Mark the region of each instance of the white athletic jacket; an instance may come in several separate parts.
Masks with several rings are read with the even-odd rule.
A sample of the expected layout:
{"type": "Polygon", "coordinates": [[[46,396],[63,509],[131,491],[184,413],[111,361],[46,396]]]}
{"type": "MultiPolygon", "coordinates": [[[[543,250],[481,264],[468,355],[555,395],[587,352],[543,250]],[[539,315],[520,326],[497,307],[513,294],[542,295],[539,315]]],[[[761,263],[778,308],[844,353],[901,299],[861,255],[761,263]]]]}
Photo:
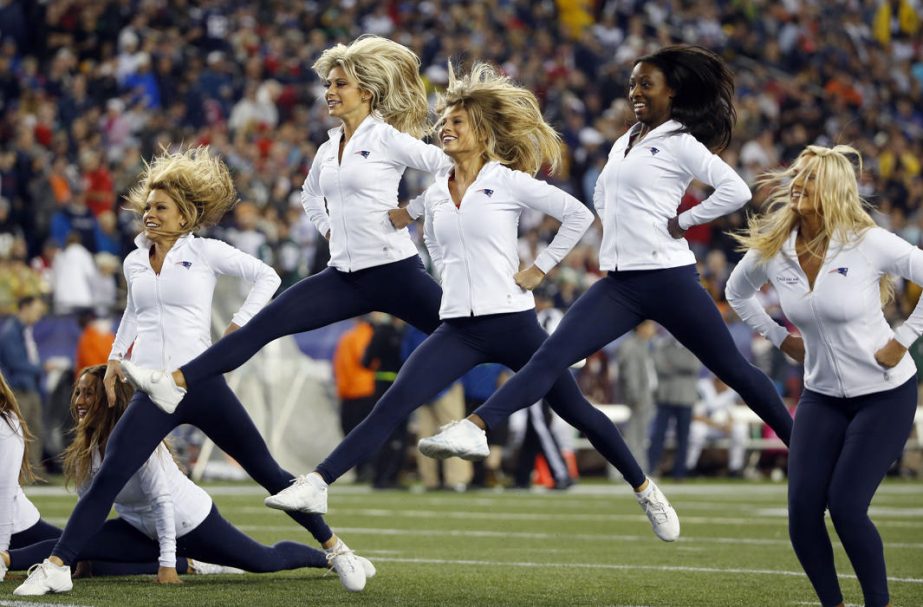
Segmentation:
{"type": "MultiPolygon", "coordinates": [[[[160,549],[159,564],[163,567],[176,567],[176,539],[185,535],[200,525],[208,515],[212,507],[212,500],[206,492],[191,481],[180,471],[166,447],[161,443],[143,465],[127,482],[115,499],[115,510],[123,520],[151,539],[158,541],[160,549]]],[[[93,456],[92,475],[95,475],[101,465],[101,460],[98,450],[93,456]]],[[[82,497],[88,490],[92,477],[77,492],[82,497]]]]}
{"type": "Polygon", "coordinates": [[[593,221],[593,213],[575,198],[553,186],[519,171],[512,170],[496,162],[489,162],[483,167],[475,180],[466,190],[459,208],[455,207],[448,189],[448,171],[437,175],[435,182],[421,196],[425,203],[426,215],[424,230],[425,241],[443,288],[440,319],[521,311],[534,308],[534,298],[531,292],[516,285],[513,276],[519,271],[518,240],[517,228],[520,214],[524,208],[534,209],[557,218],[562,224],[553,240],[535,261],[535,265],[546,273],[562,260],[578,241],[593,221]]]}
{"type": "Polygon", "coordinates": [[[239,327],[247,323],[272,297],[281,281],[273,269],[264,263],[221,241],[187,235],[179,238],[168,252],[159,275],[155,274],[149,262],[150,241],[141,234],[134,240],[138,247],[125,258],[123,270],[128,286],[128,300],[109,358],[119,360],[125,357],[129,347],[134,343],[130,360],[142,367],[171,370],[183,365],[211,346],[211,319],[213,292],[218,275],[232,275],[254,283],[247,299],[232,319],[239,327]]]}
{"type": "Polygon", "coordinates": [[[24,443],[19,421],[13,416],[6,418],[0,415],[0,551],[5,551],[9,549],[11,535],[27,530],[38,522],[40,517],[39,512],[24,494],[19,484],[19,476],[24,454],[24,443]]]}
{"type": "Polygon", "coordinates": [[[328,131],[329,138],[318,150],[302,190],[302,203],[306,213],[322,235],[330,234],[330,266],[346,273],[401,260],[417,254],[417,250],[406,229],[396,230],[389,221],[388,211],[398,207],[398,187],[405,169],[409,167],[432,173],[451,167],[451,161],[440,149],[399,131],[374,115],[369,115],[359,126],[344,148],[341,163],[338,159],[339,144],[343,134],[342,126],[328,131]]]}
{"type": "Polygon", "coordinates": [[[912,377],[917,369],[908,353],[898,365],[890,369],[883,368],[874,360],[874,354],[893,337],[908,348],[923,331],[923,308],[919,303],[909,318],[894,332],[886,321],[880,304],[879,279],[884,274],[894,274],[923,285],[923,251],[884,229],[875,227],[870,229],[849,244],[832,242],[811,290],[795,253],[796,230],[792,233],[780,252],[763,263],[756,251],[749,251],[732,272],[726,288],[727,301],[747,324],[778,347],[788,334],[787,329],[774,322],[755,298],[757,292],[767,281],[777,290],[785,316],[799,329],[805,344],[805,386],[813,391],[834,397],[852,397],[896,388],[912,377]]]}
{"type": "Polygon", "coordinates": [[[685,239],[673,239],[667,231],[667,221],[674,217],[686,189],[694,178],[715,188],[715,192],[700,204],[678,216],[680,225],[684,229],[707,222],[736,210],[752,197],[749,188],[733,169],[690,134],[671,134],[682,125],[671,119],[651,131],[626,154],[630,136],[641,127],[637,124],[615,142],[597,182],[594,194],[594,204],[603,224],[604,231],[600,251],[600,267],[604,270],[643,270],[667,268],[693,264],[696,260],[685,239]]]}

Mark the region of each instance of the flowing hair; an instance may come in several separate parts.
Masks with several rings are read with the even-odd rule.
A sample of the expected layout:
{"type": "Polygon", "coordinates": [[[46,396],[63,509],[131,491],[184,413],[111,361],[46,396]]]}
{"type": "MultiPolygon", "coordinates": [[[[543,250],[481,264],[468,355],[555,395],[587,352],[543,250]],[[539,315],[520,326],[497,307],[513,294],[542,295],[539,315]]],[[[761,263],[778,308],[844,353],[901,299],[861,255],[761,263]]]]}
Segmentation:
{"type": "Polygon", "coordinates": [[[126,197],[127,207],[142,215],[152,190],[162,190],[175,202],[181,215],[186,221],[186,226],[176,234],[162,230],[158,232],[168,236],[180,236],[218,223],[222,216],[238,202],[235,186],[227,165],[219,158],[210,153],[208,146],[200,146],[173,153],[164,150],[149,163],[145,160],[145,167],[137,185],[130,190],[126,197]]]}
{"type": "MultiPolygon", "coordinates": [[[[739,250],[754,249],[763,263],[778,254],[794,229],[798,226],[800,218],[791,199],[793,184],[797,175],[814,176],[814,203],[820,211],[821,228],[818,234],[805,244],[810,255],[822,260],[832,239],[847,245],[857,243],[865,232],[876,225],[869,212],[870,205],[859,196],[857,174],[862,172],[861,154],[852,146],[838,145],[832,148],[808,145],[787,169],[766,172],[757,179],[758,187],[768,187],[769,193],[762,214],[749,216],[747,230],[731,234],[740,244],[739,250]],[[849,157],[856,159],[854,164],[849,157]]],[[[886,274],[880,281],[881,304],[885,304],[893,298],[893,282],[886,274]]]]}
{"type": "Polygon", "coordinates": [[[736,120],[736,110],[733,104],[735,86],[733,75],[721,57],[708,49],[693,45],[673,45],[637,59],[634,64],[647,63],[655,66],[664,74],[667,84],[675,93],[671,105],[671,117],[683,126],[677,132],[687,132],[715,153],[722,151],[729,145],[736,120]]]}
{"type": "Polygon", "coordinates": [[[326,79],[333,68],[339,66],[358,84],[359,88],[369,93],[372,112],[376,113],[386,122],[398,130],[420,139],[428,130],[428,109],[426,89],[420,73],[420,59],[414,52],[400,44],[378,36],[365,35],[358,38],[348,45],[340,44],[324,51],[312,67],[320,78],[326,79]]]}
{"type": "Polygon", "coordinates": [[[14,434],[18,434],[14,425],[14,420],[18,422],[20,433],[23,439],[24,449],[23,457],[20,467],[19,480],[20,484],[37,480],[29,460],[30,444],[34,439],[22,414],[14,394],[2,373],[0,373],[0,419],[8,425],[14,434]]]}
{"type": "MultiPolygon", "coordinates": [[[[478,140],[485,143],[485,158],[534,176],[546,163],[553,174],[561,162],[562,152],[561,138],[555,130],[544,121],[538,101],[532,92],[511,82],[508,77],[500,75],[491,65],[476,62],[467,75],[456,77],[453,66],[449,63],[449,83],[446,91],[437,97],[436,112],[442,117],[447,109],[461,107],[467,111],[474,133],[478,140]]],[[[434,130],[441,128],[444,118],[440,118],[434,130]]]]}

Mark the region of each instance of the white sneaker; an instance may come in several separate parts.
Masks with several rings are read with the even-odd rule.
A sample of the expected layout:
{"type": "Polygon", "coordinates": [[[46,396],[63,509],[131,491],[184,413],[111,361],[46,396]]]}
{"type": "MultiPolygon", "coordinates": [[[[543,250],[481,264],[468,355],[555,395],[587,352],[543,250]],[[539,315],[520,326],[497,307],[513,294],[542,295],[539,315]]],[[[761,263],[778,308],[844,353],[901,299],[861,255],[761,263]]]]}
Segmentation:
{"type": "Polygon", "coordinates": [[[365,573],[366,578],[369,579],[375,577],[377,573],[376,569],[372,562],[366,558],[360,556],[356,556],[356,557],[365,573]]]}
{"type": "Polygon", "coordinates": [[[371,565],[367,560],[354,554],[339,538],[334,548],[326,549],[328,562],[332,570],[337,573],[343,586],[350,592],[358,592],[364,589],[367,577],[365,563],[360,561],[364,560],[371,565]]]}
{"type": "Polygon", "coordinates": [[[240,574],[245,574],[244,570],[233,567],[214,564],[195,560],[188,558],[188,567],[189,573],[196,575],[240,574]]]}
{"type": "Polygon", "coordinates": [[[672,542],[679,538],[680,532],[680,524],[677,514],[665,496],[652,480],[648,479],[649,487],[641,493],[636,492],[635,496],[648,518],[655,534],[663,541],[672,542]]]}
{"type": "Polygon", "coordinates": [[[489,454],[489,448],[486,437],[486,433],[469,420],[465,419],[442,426],[438,434],[428,438],[421,439],[418,444],[419,451],[425,456],[438,459],[444,459],[455,456],[470,461],[479,461],[485,459],[489,454]]]}
{"type": "Polygon", "coordinates": [[[70,566],[57,566],[46,558],[42,563],[31,566],[28,571],[28,577],[21,585],[14,590],[13,594],[20,596],[40,596],[49,593],[61,593],[71,591],[73,587],[70,566]]]}
{"type": "Polygon", "coordinates": [[[176,385],[172,378],[172,374],[166,371],[146,369],[138,366],[129,361],[122,361],[121,365],[129,382],[137,389],[145,392],[158,407],[168,414],[173,414],[187,392],[176,385]]]}
{"type": "Polygon", "coordinates": [[[264,503],[267,507],[287,511],[295,511],[307,513],[325,514],[327,510],[327,484],[318,474],[311,473],[294,478],[290,487],[264,499],[264,503]]]}

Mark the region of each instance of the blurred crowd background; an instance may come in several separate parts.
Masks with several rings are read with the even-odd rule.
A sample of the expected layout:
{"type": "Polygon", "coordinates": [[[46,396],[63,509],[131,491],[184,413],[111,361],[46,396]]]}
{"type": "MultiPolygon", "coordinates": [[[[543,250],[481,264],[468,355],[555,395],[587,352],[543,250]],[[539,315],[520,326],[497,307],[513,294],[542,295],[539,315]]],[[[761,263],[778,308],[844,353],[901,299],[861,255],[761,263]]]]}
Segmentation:
{"type": "MultiPolygon", "coordinates": [[[[242,203],[207,235],[225,240],[276,267],[285,287],[324,268],[329,252],[300,207],[300,189],[316,151],[330,127],[320,81],[310,68],[323,49],[366,33],[389,37],[416,51],[430,92],[447,82],[447,63],[486,59],[537,94],[548,121],[563,135],[566,162],[560,174],[544,177],[591,205],[593,186],[612,143],[634,122],[625,94],[634,58],[677,41],[707,46],[723,56],[735,72],[738,121],[731,146],[722,155],[751,185],[759,172],[789,163],[808,144],[849,143],[864,154],[861,192],[874,208],[875,220],[916,245],[923,239],[923,48],[919,0],[687,0],[429,1],[343,0],[336,2],[272,0],[0,0],[0,314],[16,318],[38,297],[51,314],[34,325],[43,372],[63,374],[68,362],[43,353],[73,347],[71,369],[106,353],[106,338],[125,301],[119,260],[132,249],[140,218],[121,208],[121,201],[147,160],[163,148],[207,144],[232,167],[242,203]]],[[[740,254],[725,232],[742,227],[746,213],[758,210],[764,194],[755,188],[753,202],[738,213],[690,230],[687,236],[699,260],[702,280],[725,312],[740,349],[772,376],[787,400],[798,400],[801,372],[736,320],[723,301],[724,283],[740,254]]],[[[562,265],[548,276],[542,295],[551,307],[564,311],[599,275],[597,253],[601,227],[597,223],[562,265]]],[[[625,402],[617,344],[596,355],[579,373],[586,394],[601,403],[625,402]]],[[[557,223],[541,216],[522,217],[519,256],[528,265],[553,235],[557,223]]],[[[886,311],[893,321],[909,313],[920,294],[916,285],[898,284],[898,300],[886,311]]],[[[409,172],[401,188],[404,201],[426,186],[429,177],[409,172]]],[[[680,208],[694,206],[710,193],[704,185],[692,184],[680,208]]],[[[55,385],[43,381],[46,404],[55,385]]],[[[765,304],[774,307],[772,292],[765,293],[765,304]]]]}

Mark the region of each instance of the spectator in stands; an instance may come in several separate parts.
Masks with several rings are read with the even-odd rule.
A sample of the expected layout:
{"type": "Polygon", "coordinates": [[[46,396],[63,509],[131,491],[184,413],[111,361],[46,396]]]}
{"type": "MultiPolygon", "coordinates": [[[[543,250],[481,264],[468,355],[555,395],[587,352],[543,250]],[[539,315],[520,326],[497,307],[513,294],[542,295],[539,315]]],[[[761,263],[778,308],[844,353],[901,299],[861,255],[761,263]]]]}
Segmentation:
{"type": "MultiPolygon", "coordinates": [[[[363,366],[362,361],[373,334],[372,324],[364,317],[358,320],[355,325],[340,337],[333,355],[332,363],[337,392],[340,402],[340,420],[343,436],[348,435],[369,413],[376,403],[375,372],[363,366]]],[[[370,480],[371,476],[368,461],[357,465],[357,478],[361,483],[370,480]]]]}
{"type": "Polygon", "coordinates": [[[656,324],[651,321],[643,321],[627,336],[619,342],[617,354],[617,376],[621,401],[630,408],[631,414],[624,431],[626,442],[637,459],[643,461],[648,452],[647,444],[655,411],[655,394],[658,389],[658,378],[654,363],[654,339],[657,331],[656,324]]]}
{"type": "Polygon", "coordinates": [[[673,421],[675,448],[672,474],[674,479],[684,479],[687,471],[687,452],[689,447],[690,427],[693,412],[692,407],[698,399],[697,381],[702,365],[695,356],[671,335],[666,335],[655,342],[653,354],[654,365],[657,376],[657,386],[655,394],[656,410],[648,454],[649,458],[649,472],[657,475],[669,425],[673,421]]]}
{"type": "Polygon", "coordinates": [[[789,456],[789,531],[794,550],[823,605],[844,605],[824,516],[827,509],[860,583],[866,605],[890,605],[882,541],[868,514],[869,504],[889,468],[903,451],[917,409],[917,370],[907,349],[923,332],[923,301],[902,325],[893,331],[881,308],[893,296],[889,273],[923,285],[923,251],[877,226],[859,197],[856,173],[861,171],[861,155],[854,148],[841,145],[830,148],[812,145],[803,150],[792,167],[766,175],[764,182],[771,190],[767,212],[751,219],[748,231],[737,237],[749,250],[728,281],[727,298],[741,318],[789,356],[805,363],[805,388],[799,401],[789,456]],[[767,281],[779,292],[782,309],[801,334],[795,335],[771,319],[754,296],[767,281]]]}
{"type": "Polygon", "coordinates": [[[710,149],[721,150],[729,144],[734,121],[733,76],[718,55],[699,47],[672,46],[636,60],[629,84],[629,96],[638,122],[615,143],[598,183],[594,203],[605,227],[599,266],[609,274],[597,282],[568,310],[559,328],[541,347],[526,365],[479,410],[517,410],[543,397],[561,372],[647,319],[656,320],[738,393],[788,443],[792,419],[768,378],[739,354],[714,303],[698,281],[694,256],[682,236],[687,227],[714,219],[745,204],[750,197],[749,187],[710,149]],[[673,215],[686,188],[694,177],[715,187],[715,192],[698,206],[677,216],[673,215]]]}
{"type": "Polygon", "coordinates": [[[44,370],[33,335],[33,327],[44,316],[46,309],[45,303],[39,297],[28,296],[19,300],[17,314],[9,318],[0,331],[0,368],[18,404],[21,415],[27,427],[31,430],[33,437],[29,450],[30,466],[35,471],[41,470],[44,435],[42,396],[42,382],[44,378],[44,370]]]}
{"type": "Polygon", "coordinates": [[[82,308],[94,307],[94,286],[99,283],[98,272],[93,256],[82,244],[80,236],[77,232],[71,232],[67,239],[65,247],[55,255],[52,268],[54,280],[53,285],[53,304],[55,314],[67,314],[72,313],[82,308]]]}
{"type": "MultiPolygon", "coordinates": [[[[178,584],[178,573],[196,574],[269,572],[307,567],[326,568],[330,566],[324,553],[302,544],[285,541],[270,547],[258,543],[241,532],[223,518],[207,493],[189,480],[177,466],[171,448],[162,442],[119,493],[115,506],[118,516],[107,521],[80,555],[79,576],[156,573],[158,584],[178,584]]],[[[75,483],[78,494],[85,494],[98,470],[115,426],[129,405],[133,390],[126,384],[116,386],[116,401],[109,405],[103,385],[107,365],[97,365],[82,370],[71,395],[70,410],[75,426],[74,439],[63,455],[66,484],[75,483]]],[[[0,580],[5,569],[24,570],[42,561],[61,531],[40,520],[27,532],[33,541],[27,543],[18,538],[14,550],[0,545],[0,580]]],[[[45,585],[31,577],[13,593],[26,596],[42,590],[45,585]]],[[[70,578],[55,587],[58,592],[71,590],[70,578]]],[[[366,559],[361,559],[363,567],[374,574],[374,567],[366,559]]]]}
{"type": "MultiPolygon", "coordinates": [[[[129,206],[142,214],[143,231],[136,239],[137,248],[126,258],[124,271],[129,291],[129,301],[110,354],[104,384],[110,404],[117,403],[116,381],[124,379],[122,368],[131,366],[126,355],[141,365],[159,365],[166,361],[185,362],[207,347],[210,340],[213,289],[218,275],[229,274],[255,283],[247,299],[225,331],[230,334],[248,321],[271,297],[280,281],[270,267],[222,242],[193,236],[194,230],[214,224],[238,201],[228,167],[203,147],[159,155],[150,164],[128,199],[129,206]]],[[[34,595],[70,588],[71,566],[101,527],[119,491],[149,457],[172,429],[185,422],[196,426],[239,463],[254,479],[272,493],[290,484],[294,477],[278,466],[244,408],[220,375],[190,390],[181,409],[167,414],[138,391],[110,437],[105,456],[90,489],[79,501],[50,557],[34,570],[24,585],[34,595]]],[[[365,587],[366,574],[357,558],[318,515],[291,514],[328,549],[328,556],[347,590],[358,591],[365,587]]]]}
{"type": "Polygon", "coordinates": [[[739,396],[725,384],[715,377],[708,377],[698,381],[698,399],[692,412],[693,418],[689,434],[689,447],[685,462],[687,468],[692,471],[697,467],[703,448],[708,440],[727,438],[730,442],[728,449],[728,475],[733,478],[743,477],[748,426],[747,422],[735,420],[732,414],[733,408],[740,403],[739,396]]]}
{"type": "Polygon", "coordinates": [[[107,363],[116,336],[112,331],[112,321],[109,316],[110,310],[99,315],[95,309],[83,309],[78,316],[78,323],[81,329],[81,333],[77,343],[74,366],[75,370],[75,375],[79,375],[79,371],[94,365],[107,363]]]}
{"type": "Polygon", "coordinates": [[[75,195],[70,202],[56,212],[51,219],[51,236],[62,249],[70,244],[72,233],[77,235],[77,241],[88,251],[92,253],[96,251],[96,240],[97,222],[95,217],[83,201],[83,192],[75,195]]]}

